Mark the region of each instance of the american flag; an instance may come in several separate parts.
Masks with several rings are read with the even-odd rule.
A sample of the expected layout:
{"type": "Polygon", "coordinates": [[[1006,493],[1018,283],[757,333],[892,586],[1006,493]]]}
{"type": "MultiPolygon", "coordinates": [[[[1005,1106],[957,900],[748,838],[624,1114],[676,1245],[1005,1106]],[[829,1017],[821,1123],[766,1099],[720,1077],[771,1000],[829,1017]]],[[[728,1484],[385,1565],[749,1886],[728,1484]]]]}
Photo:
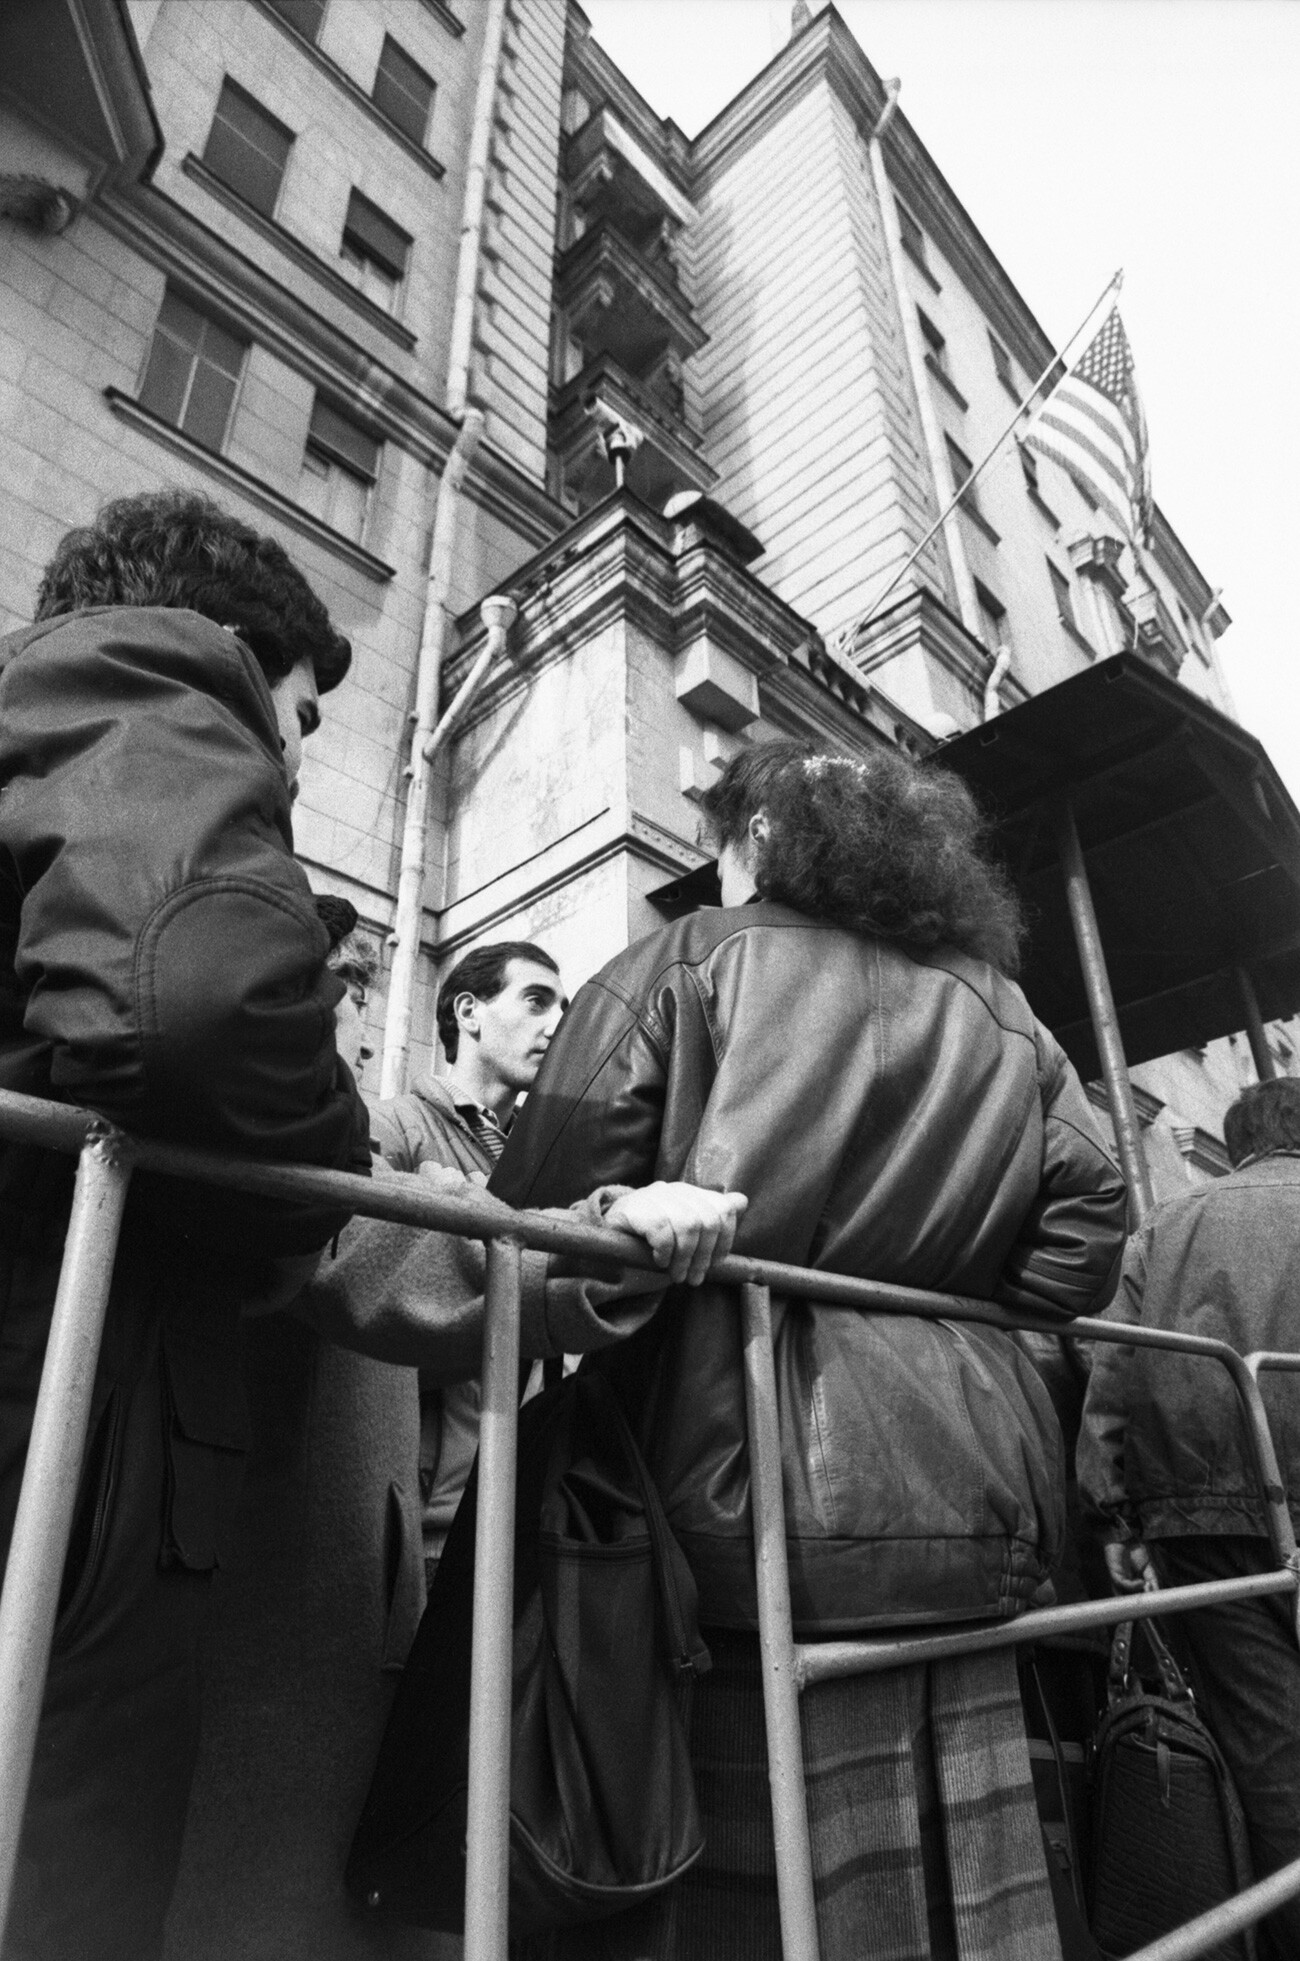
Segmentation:
{"type": "Polygon", "coordinates": [[[1034,419],[1025,436],[1026,442],[1067,470],[1129,539],[1145,543],[1151,530],[1152,504],[1146,425],[1136,382],[1132,353],[1117,307],[1113,308],[1089,346],[1034,419]]]}

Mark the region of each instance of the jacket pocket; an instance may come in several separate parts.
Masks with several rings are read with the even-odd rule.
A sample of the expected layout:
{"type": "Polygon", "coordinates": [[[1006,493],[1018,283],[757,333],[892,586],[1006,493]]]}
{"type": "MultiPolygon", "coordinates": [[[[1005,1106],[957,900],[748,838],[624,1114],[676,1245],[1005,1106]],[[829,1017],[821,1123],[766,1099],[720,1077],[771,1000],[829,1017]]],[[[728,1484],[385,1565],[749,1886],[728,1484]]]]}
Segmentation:
{"type": "Polygon", "coordinates": [[[163,1337],[163,1371],[165,1444],[162,1564],[204,1573],[221,1565],[238,1497],[248,1442],[248,1419],[232,1355],[215,1358],[173,1337],[170,1330],[163,1337]]]}

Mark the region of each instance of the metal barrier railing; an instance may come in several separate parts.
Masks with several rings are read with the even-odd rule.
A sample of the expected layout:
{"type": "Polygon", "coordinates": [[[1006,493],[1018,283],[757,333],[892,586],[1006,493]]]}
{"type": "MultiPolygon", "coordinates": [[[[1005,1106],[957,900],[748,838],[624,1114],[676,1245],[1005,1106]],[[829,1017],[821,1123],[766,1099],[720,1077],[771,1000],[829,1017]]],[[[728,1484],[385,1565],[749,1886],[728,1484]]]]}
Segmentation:
{"type": "MultiPolygon", "coordinates": [[[[1257,1376],[1265,1368],[1300,1369],[1300,1354],[1242,1357],[1222,1342],[1095,1320],[1060,1321],[1012,1314],[990,1303],[734,1256],[714,1266],[710,1278],[740,1291],[752,1477],[757,1586],[784,1961],[819,1961],[798,1710],[798,1693],[816,1681],[1030,1641],[1042,1636],[1262,1594],[1297,1592],[1300,1560],[1257,1376]],[[772,1293],[874,1312],[979,1323],[1202,1355],[1228,1369],[1243,1414],[1277,1568],[1273,1573],[1035,1611],[1017,1618],[916,1637],[795,1644],[792,1633],[771,1326],[772,1293]]],[[[357,1214],[479,1239],[487,1248],[473,1636],[465,1961],[506,1961],[514,1522],[521,1250],[529,1248],[601,1265],[651,1266],[644,1243],[620,1232],[505,1206],[485,1193],[448,1194],[412,1181],[398,1186],[342,1172],[250,1162],[124,1136],[89,1112],[0,1091],[0,1139],[75,1154],[79,1160],[65,1250],[0,1605],[0,1940],[7,1914],[115,1251],[131,1175],[136,1168],[267,1196],[324,1201],[357,1214]]],[[[1229,1902],[1140,1951],[1130,1961],[1189,1961],[1300,1892],[1299,1858],[1229,1902]]]]}

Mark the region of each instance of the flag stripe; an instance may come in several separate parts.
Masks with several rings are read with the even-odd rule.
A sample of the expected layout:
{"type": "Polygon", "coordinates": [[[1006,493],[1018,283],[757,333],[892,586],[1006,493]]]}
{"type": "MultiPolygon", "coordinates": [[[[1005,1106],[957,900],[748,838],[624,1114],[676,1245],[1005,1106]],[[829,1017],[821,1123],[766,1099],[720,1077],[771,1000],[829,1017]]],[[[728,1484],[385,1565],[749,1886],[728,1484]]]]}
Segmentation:
{"type": "Polygon", "coordinates": [[[1023,440],[1065,468],[1127,536],[1135,540],[1148,531],[1151,511],[1145,423],[1137,388],[1131,351],[1117,307],[1112,307],[1099,331],[1025,432],[1023,440]]]}

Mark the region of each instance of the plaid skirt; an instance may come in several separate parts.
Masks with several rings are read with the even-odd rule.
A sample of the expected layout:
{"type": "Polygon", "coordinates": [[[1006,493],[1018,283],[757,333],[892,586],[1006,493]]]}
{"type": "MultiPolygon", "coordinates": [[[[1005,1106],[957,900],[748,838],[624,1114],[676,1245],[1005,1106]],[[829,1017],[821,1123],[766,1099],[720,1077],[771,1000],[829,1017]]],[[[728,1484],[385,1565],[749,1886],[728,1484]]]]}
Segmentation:
{"type": "MultiPolygon", "coordinates": [[[[1013,1655],[997,1652],[816,1685],[800,1699],[821,1961],[1060,1961],[1060,1950],[1032,1784],[1013,1655]]],[[[680,1883],[652,1906],[587,1927],[535,1938],[517,1947],[518,1961],[782,1961],[759,1656],[756,1637],[710,1630],[713,1671],[695,1683],[690,1721],[691,1751],[707,1843],[702,1857],[680,1883]]]]}

